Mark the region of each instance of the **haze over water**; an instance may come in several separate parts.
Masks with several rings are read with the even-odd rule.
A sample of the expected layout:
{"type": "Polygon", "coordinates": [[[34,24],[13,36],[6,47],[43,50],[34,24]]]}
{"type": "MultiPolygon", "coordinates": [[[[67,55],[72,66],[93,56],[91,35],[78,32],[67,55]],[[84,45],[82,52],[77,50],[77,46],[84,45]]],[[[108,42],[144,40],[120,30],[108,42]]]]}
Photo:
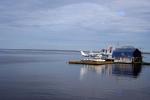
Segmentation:
{"type": "MultiPolygon", "coordinates": [[[[79,52],[67,51],[56,51],[52,50],[48,51],[30,50],[0,50],[0,100],[149,100],[150,96],[150,83],[149,79],[150,75],[150,66],[140,65],[136,66],[128,65],[102,65],[98,66],[78,65],[71,65],[67,63],[69,60],[80,59],[80,55],[79,52]]],[[[149,55],[144,55],[146,60],[150,62],[149,55]]]]}

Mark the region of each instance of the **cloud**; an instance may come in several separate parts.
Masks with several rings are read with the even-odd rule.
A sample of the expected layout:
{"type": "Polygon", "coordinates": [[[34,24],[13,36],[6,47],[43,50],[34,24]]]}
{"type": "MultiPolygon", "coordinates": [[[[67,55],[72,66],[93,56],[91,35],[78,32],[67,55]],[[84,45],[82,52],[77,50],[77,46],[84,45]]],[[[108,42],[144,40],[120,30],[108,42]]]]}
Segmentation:
{"type": "MultiPolygon", "coordinates": [[[[142,32],[146,32],[150,30],[146,30],[149,26],[149,22],[145,19],[139,18],[130,14],[133,12],[128,11],[129,15],[128,17],[128,14],[124,14],[127,12],[118,12],[117,10],[113,10],[101,5],[93,3],[82,3],[78,4],[72,4],[56,8],[57,9],[39,10],[34,12],[28,13],[30,12],[10,12],[10,18],[7,16],[5,20],[7,21],[10,20],[10,23],[7,22],[5,23],[11,26],[22,27],[20,26],[25,27],[29,26],[32,27],[36,26],[47,27],[54,27],[54,25],[56,29],[60,28],[59,26],[62,25],[66,26],[66,28],[77,27],[77,26],[81,28],[89,29],[101,32],[111,33],[115,32],[120,34],[121,33],[125,33],[142,32]]],[[[141,16],[141,13],[138,15],[141,16]]],[[[135,13],[137,12],[136,10],[135,13]]],[[[5,18],[0,18],[3,19],[5,18]]]]}
{"type": "MultiPolygon", "coordinates": [[[[69,45],[72,43],[76,44],[76,45],[81,42],[82,45],[85,45],[85,43],[91,43],[95,44],[97,42],[116,41],[120,40],[125,41],[130,40],[131,42],[133,37],[141,37],[141,33],[145,33],[147,36],[150,31],[149,26],[150,28],[150,23],[149,19],[150,17],[150,13],[148,9],[150,9],[150,3],[146,0],[140,1],[132,0],[134,1],[124,0],[116,0],[112,1],[108,0],[99,2],[98,0],[94,0],[92,3],[90,0],[88,2],[84,0],[81,2],[77,0],[76,2],[72,1],[72,0],[67,2],[63,0],[59,2],[44,0],[45,1],[37,0],[29,1],[31,0],[23,1],[14,0],[15,2],[3,2],[0,6],[1,15],[0,18],[0,28],[1,33],[10,34],[10,33],[15,34],[14,41],[17,38],[17,34],[30,34],[27,40],[34,41],[32,40],[35,35],[36,41],[40,41],[42,46],[43,41],[49,41],[55,44],[55,42],[58,43],[58,40],[61,40],[67,45],[68,41],[71,41],[69,45]],[[78,36],[79,39],[71,37],[73,36],[78,36]],[[8,6],[12,4],[11,3],[15,5],[8,6]],[[85,37],[84,39],[81,37],[85,37]],[[74,41],[78,41],[77,43],[74,41]],[[42,38],[39,37],[44,37],[42,38]]],[[[9,40],[6,35],[0,34],[1,36],[9,40]]]]}

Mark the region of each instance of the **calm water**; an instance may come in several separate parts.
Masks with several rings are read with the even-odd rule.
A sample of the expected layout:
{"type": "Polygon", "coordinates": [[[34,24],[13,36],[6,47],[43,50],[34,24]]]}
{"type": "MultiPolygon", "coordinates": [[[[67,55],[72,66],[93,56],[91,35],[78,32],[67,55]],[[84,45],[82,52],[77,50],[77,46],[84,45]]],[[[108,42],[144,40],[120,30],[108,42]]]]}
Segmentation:
{"type": "MultiPolygon", "coordinates": [[[[76,65],[69,65],[67,62],[74,59],[80,59],[80,55],[78,52],[64,51],[44,51],[22,50],[0,50],[0,100],[149,100],[150,96],[150,66],[143,66],[137,65],[139,66],[133,65],[135,66],[127,65],[104,65],[98,66],[76,65]]],[[[146,54],[145,59],[146,61],[150,60],[146,54]]]]}

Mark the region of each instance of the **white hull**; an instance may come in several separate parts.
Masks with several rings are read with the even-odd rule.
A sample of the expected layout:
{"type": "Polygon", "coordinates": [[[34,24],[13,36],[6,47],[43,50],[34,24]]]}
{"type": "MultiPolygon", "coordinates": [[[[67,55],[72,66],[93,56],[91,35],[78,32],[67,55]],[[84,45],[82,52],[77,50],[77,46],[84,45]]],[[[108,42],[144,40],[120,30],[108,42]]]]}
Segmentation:
{"type": "Polygon", "coordinates": [[[82,59],[86,61],[90,61],[103,62],[107,60],[99,59],[82,59]]]}

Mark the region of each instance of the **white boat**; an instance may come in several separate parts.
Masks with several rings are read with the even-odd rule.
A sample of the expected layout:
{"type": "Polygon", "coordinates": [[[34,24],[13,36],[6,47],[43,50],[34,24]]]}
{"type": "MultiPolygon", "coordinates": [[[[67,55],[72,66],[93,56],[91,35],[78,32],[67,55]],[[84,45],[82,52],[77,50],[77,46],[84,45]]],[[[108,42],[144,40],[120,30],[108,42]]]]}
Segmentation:
{"type": "Polygon", "coordinates": [[[82,60],[87,61],[98,61],[103,62],[101,61],[106,61],[105,58],[106,60],[106,56],[104,54],[98,53],[89,53],[87,54],[82,51],[81,50],[81,55],[84,57],[86,57],[86,60],[85,58],[82,60]]]}
{"type": "Polygon", "coordinates": [[[111,61],[112,59],[112,51],[113,53],[112,47],[107,48],[109,49],[103,49],[99,52],[93,52],[85,53],[84,51],[80,51],[81,55],[84,57],[85,57],[87,58],[82,60],[94,61],[105,61],[110,59],[111,61]]]}
{"type": "Polygon", "coordinates": [[[83,60],[90,61],[103,62],[107,60],[102,59],[94,59],[90,58],[92,59],[85,59],[83,60]]]}

